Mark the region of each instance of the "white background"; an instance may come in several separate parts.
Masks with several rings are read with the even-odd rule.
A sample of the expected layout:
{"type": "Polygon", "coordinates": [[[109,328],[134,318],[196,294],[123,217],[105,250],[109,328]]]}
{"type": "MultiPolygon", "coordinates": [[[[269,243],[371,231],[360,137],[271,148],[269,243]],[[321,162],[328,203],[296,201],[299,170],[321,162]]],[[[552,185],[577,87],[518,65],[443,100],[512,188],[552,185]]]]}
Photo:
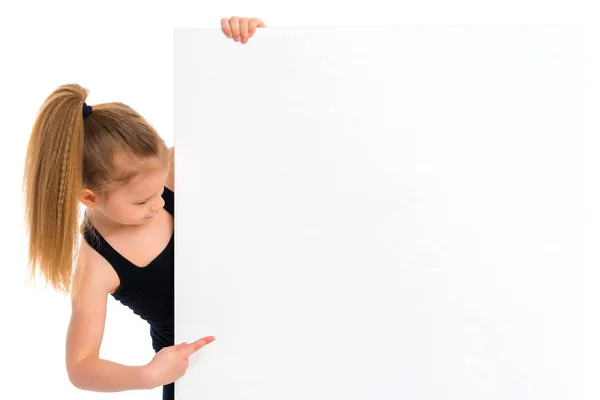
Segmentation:
{"type": "MultiPolygon", "coordinates": [[[[73,1],[3,3],[0,9],[0,111],[5,152],[0,159],[4,190],[0,200],[4,212],[1,236],[3,253],[0,328],[2,397],[21,399],[45,397],[69,399],[108,398],[103,394],[85,393],[70,387],[64,367],[64,339],[69,316],[69,302],[61,296],[39,287],[35,289],[25,285],[26,242],[22,222],[20,187],[22,176],[22,163],[29,132],[39,107],[47,95],[60,84],[76,81],[92,90],[88,102],[121,101],[128,103],[146,116],[168,142],[173,143],[173,27],[219,27],[219,18],[236,15],[261,17],[270,27],[337,26],[367,26],[421,24],[572,23],[596,23],[599,17],[589,1],[526,1],[518,0],[489,2],[473,1],[371,1],[367,3],[313,0],[298,4],[275,1],[234,1],[210,4],[193,1],[158,2],[113,0],[100,3],[73,1]]],[[[137,364],[147,362],[152,355],[147,327],[125,308],[111,300],[102,355],[117,361],[137,364]]],[[[588,354],[586,375],[589,383],[585,398],[594,399],[600,397],[598,378],[600,374],[599,273],[596,268],[588,271],[587,344],[588,354]]],[[[598,27],[590,25],[590,132],[598,133],[600,50],[598,27]]],[[[598,135],[590,136],[589,157],[589,206],[600,204],[598,185],[598,135]]],[[[590,207],[590,258],[597,266],[598,208],[590,207]]],[[[159,399],[160,392],[111,394],[109,398],[144,399],[159,399]]]]}
{"type": "Polygon", "coordinates": [[[177,153],[176,341],[193,340],[196,336],[215,335],[218,340],[203,352],[196,367],[176,386],[177,399],[332,399],[583,399],[586,352],[584,334],[587,257],[585,74],[583,32],[562,27],[408,27],[404,28],[270,29],[248,47],[233,49],[214,30],[177,31],[175,38],[175,130],[177,153]],[[248,66],[236,73],[236,59],[248,66]]]}

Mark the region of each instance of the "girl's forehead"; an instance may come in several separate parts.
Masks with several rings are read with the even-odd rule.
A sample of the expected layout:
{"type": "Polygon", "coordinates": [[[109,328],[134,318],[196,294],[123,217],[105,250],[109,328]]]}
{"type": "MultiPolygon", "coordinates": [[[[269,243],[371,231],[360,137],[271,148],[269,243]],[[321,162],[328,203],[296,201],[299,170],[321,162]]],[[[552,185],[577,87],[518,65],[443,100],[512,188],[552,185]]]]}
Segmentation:
{"type": "Polygon", "coordinates": [[[168,167],[161,164],[153,166],[152,168],[145,168],[141,170],[128,182],[118,187],[111,193],[110,197],[122,199],[128,201],[140,200],[144,197],[148,197],[156,191],[156,187],[162,185],[165,177],[165,173],[168,171],[168,167]]]}
{"type": "Polygon", "coordinates": [[[154,168],[147,170],[142,171],[132,179],[129,183],[128,188],[132,191],[142,195],[148,192],[149,188],[152,192],[153,189],[152,186],[163,180],[166,167],[161,165],[154,168]]]}

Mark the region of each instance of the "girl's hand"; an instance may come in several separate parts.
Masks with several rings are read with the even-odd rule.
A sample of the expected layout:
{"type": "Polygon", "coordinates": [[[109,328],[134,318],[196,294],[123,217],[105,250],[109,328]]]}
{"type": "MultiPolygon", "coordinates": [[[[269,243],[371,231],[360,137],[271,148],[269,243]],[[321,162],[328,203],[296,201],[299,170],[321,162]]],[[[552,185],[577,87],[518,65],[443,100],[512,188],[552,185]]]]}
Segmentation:
{"type": "Polygon", "coordinates": [[[233,38],[235,42],[247,43],[248,39],[253,36],[257,28],[267,27],[259,18],[247,18],[234,16],[230,18],[223,18],[221,21],[221,27],[224,34],[229,38],[233,38]]]}
{"type": "Polygon", "coordinates": [[[189,357],[206,345],[215,340],[213,336],[209,336],[198,340],[189,344],[185,342],[177,345],[166,347],[157,352],[151,361],[145,367],[145,375],[151,388],[167,385],[177,380],[185,374],[189,366],[189,357]]]}

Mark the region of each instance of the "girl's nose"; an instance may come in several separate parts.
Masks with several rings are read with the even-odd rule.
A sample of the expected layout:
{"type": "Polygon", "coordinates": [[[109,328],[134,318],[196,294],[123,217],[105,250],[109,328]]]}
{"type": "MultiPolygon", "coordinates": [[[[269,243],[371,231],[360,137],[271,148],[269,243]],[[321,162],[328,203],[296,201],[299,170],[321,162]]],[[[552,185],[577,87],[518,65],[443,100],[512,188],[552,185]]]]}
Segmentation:
{"type": "Polygon", "coordinates": [[[155,212],[161,209],[165,204],[164,199],[161,197],[158,205],[153,206],[151,207],[151,211],[155,212]]]}

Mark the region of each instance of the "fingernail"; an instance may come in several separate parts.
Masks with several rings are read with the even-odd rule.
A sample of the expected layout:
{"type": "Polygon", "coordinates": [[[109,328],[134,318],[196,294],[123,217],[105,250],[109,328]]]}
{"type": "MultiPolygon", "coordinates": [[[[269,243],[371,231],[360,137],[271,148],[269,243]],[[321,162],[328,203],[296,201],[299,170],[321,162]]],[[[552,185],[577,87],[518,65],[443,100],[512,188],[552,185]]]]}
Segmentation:
{"type": "Polygon", "coordinates": [[[236,41],[239,41],[240,39],[239,35],[238,37],[237,35],[235,38],[236,41]]]}
{"type": "Polygon", "coordinates": [[[243,38],[242,36],[242,41],[245,42],[248,40],[248,37],[244,36],[243,38]]]}

